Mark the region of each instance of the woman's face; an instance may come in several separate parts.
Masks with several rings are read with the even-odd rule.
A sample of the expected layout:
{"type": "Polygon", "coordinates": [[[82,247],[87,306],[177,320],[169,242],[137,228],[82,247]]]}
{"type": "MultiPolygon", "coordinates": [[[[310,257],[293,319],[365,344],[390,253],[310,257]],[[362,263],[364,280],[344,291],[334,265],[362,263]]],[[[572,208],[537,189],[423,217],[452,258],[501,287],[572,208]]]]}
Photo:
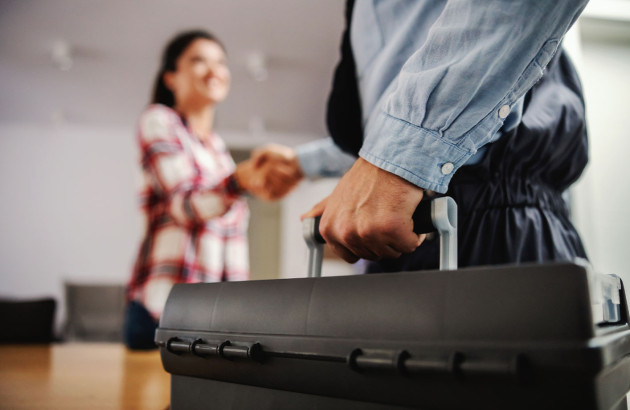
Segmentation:
{"type": "Polygon", "coordinates": [[[224,100],[229,92],[231,76],[227,63],[225,54],[221,46],[215,42],[207,39],[200,38],[193,41],[178,58],[175,72],[168,72],[163,75],[166,86],[174,93],[176,105],[203,104],[214,105],[224,100]]]}

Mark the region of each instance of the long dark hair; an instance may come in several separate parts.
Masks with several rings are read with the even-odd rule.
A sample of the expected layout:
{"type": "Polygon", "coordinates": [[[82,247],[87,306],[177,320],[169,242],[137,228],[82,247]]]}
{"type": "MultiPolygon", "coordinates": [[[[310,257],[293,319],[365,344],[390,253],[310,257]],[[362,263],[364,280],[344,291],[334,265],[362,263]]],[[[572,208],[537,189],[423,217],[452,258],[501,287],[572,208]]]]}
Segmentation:
{"type": "Polygon", "coordinates": [[[221,41],[214,35],[204,30],[191,30],[176,35],[167,45],[163,53],[160,67],[155,80],[151,103],[156,104],[162,104],[173,108],[175,104],[175,97],[171,90],[166,87],[163,78],[165,73],[176,71],[176,64],[177,60],[180,56],[194,40],[200,39],[206,39],[217,43],[225,53],[225,48],[221,41]]]}

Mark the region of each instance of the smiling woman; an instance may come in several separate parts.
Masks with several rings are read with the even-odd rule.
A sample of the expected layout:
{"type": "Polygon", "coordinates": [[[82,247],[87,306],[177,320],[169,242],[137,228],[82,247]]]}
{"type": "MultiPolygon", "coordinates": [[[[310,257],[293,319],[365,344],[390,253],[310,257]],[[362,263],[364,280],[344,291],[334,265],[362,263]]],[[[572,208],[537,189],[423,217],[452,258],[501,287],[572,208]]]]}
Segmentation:
{"type": "Polygon", "coordinates": [[[203,31],[192,31],[181,34],[171,41],[164,54],[161,68],[157,76],[152,102],[181,109],[183,104],[197,104],[202,106],[213,105],[221,102],[227,97],[230,87],[231,75],[228,67],[225,49],[220,41],[213,34],[203,31]]]}
{"type": "Polygon", "coordinates": [[[141,349],[154,348],[153,334],[170,289],[176,283],[213,282],[225,280],[245,280],[249,278],[248,250],[246,234],[249,215],[247,204],[240,196],[246,190],[253,191],[254,165],[248,160],[235,165],[222,140],[213,130],[215,107],[228,96],[231,78],[224,47],[214,35],[203,31],[189,31],[176,36],[166,47],[156,80],[152,103],[140,117],[138,135],[144,179],[141,201],[147,224],[144,238],[137,257],[132,277],[129,283],[124,335],[128,347],[141,349]]]}

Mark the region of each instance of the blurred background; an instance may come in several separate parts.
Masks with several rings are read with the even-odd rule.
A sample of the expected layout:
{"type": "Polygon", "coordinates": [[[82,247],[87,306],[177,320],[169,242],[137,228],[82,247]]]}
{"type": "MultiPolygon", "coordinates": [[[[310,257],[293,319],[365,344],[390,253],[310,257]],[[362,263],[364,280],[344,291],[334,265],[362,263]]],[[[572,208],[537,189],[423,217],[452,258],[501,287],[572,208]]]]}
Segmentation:
{"type": "MultiPolygon", "coordinates": [[[[147,104],[163,45],[179,30],[202,27],[216,33],[226,46],[233,77],[231,95],[218,109],[217,129],[237,160],[248,157],[250,150],[271,141],[293,146],[326,136],[325,107],[343,27],[344,1],[268,0],[133,0],[85,1],[73,0],[0,0],[0,293],[0,297],[21,298],[52,296],[58,300],[57,328],[65,327],[68,307],[77,303],[75,287],[121,289],[128,280],[142,233],[142,220],[136,191],[141,178],[135,137],[137,116],[147,104]]],[[[630,0],[593,0],[565,42],[579,70],[585,89],[590,137],[590,163],[585,174],[569,194],[573,220],[581,234],[596,271],[616,274],[630,283],[625,253],[628,249],[630,186],[624,166],[630,146],[630,0]]],[[[301,237],[300,215],[332,190],[336,180],[305,182],[285,200],[274,204],[251,200],[250,252],[253,279],[298,277],[306,275],[306,248],[301,237]]],[[[325,259],[324,275],[353,274],[355,269],[333,258],[325,259]]]]}

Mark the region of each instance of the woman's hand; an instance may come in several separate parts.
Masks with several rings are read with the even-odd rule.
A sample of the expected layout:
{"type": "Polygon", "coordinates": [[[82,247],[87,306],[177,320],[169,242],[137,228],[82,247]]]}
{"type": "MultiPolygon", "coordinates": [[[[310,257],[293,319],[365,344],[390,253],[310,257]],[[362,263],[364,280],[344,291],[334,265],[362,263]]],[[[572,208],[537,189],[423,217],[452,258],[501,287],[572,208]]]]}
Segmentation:
{"type": "Polygon", "coordinates": [[[234,175],[239,186],[254,195],[264,200],[277,200],[287,195],[303,179],[303,174],[295,156],[289,153],[294,151],[287,147],[281,147],[286,148],[291,151],[279,150],[274,147],[267,147],[254,151],[251,159],[242,162],[238,164],[234,175]]]}
{"type": "Polygon", "coordinates": [[[251,158],[255,164],[262,190],[266,191],[268,196],[272,199],[279,199],[285,196],[297,186],[304,176],[295,152],[291,147],[275,144],[269,144],[261,148],[254,150],[251,158]]]}
{"type": "Polygon", "coordinates": [[[294,189],[304,176],[300,167],[295,153],[291,148],[275,144],[271,144],[253,151],[251,158],[238,164],[234,175],[239,185],[252,194],[264,200],[277,200],[287,195],[290,191],[294,189]]]}

